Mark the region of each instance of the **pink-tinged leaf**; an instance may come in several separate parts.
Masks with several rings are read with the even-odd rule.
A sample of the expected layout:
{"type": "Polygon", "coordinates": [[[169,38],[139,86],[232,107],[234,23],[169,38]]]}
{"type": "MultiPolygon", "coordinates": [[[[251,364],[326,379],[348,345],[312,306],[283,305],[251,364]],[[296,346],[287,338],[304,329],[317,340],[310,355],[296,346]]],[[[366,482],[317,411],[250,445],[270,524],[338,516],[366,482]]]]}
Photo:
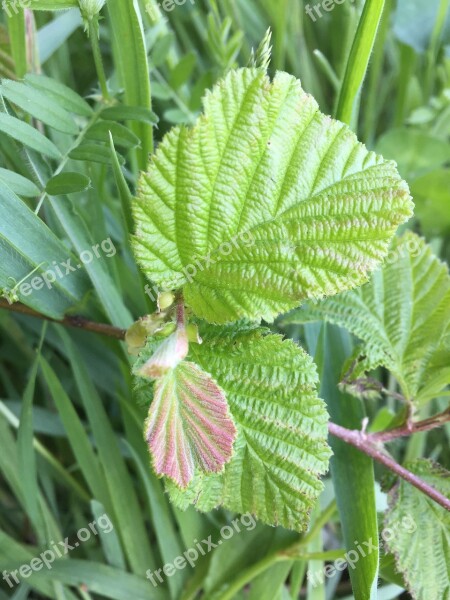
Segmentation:
{"type": "Polygon", "coordinates": [[[233,446],[236,435],[236,429],[230,414],[224,392],[210,376],[194,363],[183,362],[156,382],[153,401],[150,408],[147,424],[147,437],[155,471],[159,475],[167,476],[182,488],[186,488],[194,476],[196,468],[205,473],[221,472],[224,466],[232,458],[233,446]]]}
{"type": "Polygon", "coordinates": [[[185,328],[183,327],[178,329],[165,340],[157,349],[153,355],[143,366],[137,373],[141,376],[156,379],[165,375],[168,371],[172,370],[187,356],[189,347],[188,336],[185,328]]]}

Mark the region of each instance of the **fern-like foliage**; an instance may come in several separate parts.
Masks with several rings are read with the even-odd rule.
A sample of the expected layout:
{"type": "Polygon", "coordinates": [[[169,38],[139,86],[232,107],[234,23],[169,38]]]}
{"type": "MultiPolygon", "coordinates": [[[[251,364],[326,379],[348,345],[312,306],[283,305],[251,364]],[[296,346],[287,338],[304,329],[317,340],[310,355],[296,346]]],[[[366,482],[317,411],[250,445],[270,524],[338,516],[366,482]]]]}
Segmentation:
{"type": "Polygon", "coordinates": [[[137,229],[134,244],[135,254],[147,276],[161,288],[171,290],[182,288],[185,301],[198,316],[214,323],[226,323],[244,318],[272,320],[278,313],[297,307],[302,299],[333,294],[362,284],[385,256],[396,228],[411,216],[412,207],[407,186],[400,178],[394,164],[367,150],[347,126],[322,114],[313,98],[302,90],[300,82],[286,73],[278,73],[272,83],[263,68],[249,68],[230,72],[204,99],[205,111],[193,128],[174,128],[164,139],[141,180],[134,210],[137,229]]]}
{"type": "Polygon", "coordinates": [[[202,329],[203,345],[192,345],[190,358],[211,374],[225,392],[238,433],[233,456],[222,473],[205,475],[199,471],[191,485],[184,491],[169,483],[168,488],[174,502],[184,509],[191,503],[204,512],[221,505],[240,513],[251,512],[262,521],[272,525],[278,524],[300,531],[306,528],[308,515],[323,487],[318,477],[327,470],[330,450],[327,444],[327,413],[323,402],[318,398],[316,387],[318,380],[315,367],[310,357],[294,343],[277,335],[268,335],[266,330],[253,327],[210,327],[202,329]]]}
{"type": "MultiPolygon", "coordinates": [[[[415,600],[448,600],[450,596],[450,513],[438,505],[430,498],[402,479],[390,493],[389,508],[384,526],[389,532],[386,542],[390,550],[395,556],[397,567],[404,577],[406,586],[415,600]],[[415,531],[411,532],[411,525],[415,525],[415,531]]],[[[426,460],[421,459],[408,464],[407,468],[450,499],[450,473],[441,467],[426,460]]]]}
{"type": "Polygon", "coordinates": [[[403,394],[407,400],[423,403],[437,396],[450,382],[450,278],[447,266],[438,259],[424,240],[410,232],[395,240],[388,260],[382,268],[373,275],[371,282],[360,288],[306,307],[295,312],[284,319],[283,323],[298,323],[322,319],[345,327],[364,342],[358,353],[364,357],[354,372],[354,376],[382,365],[391,371],[399,382],[403,394]]]}

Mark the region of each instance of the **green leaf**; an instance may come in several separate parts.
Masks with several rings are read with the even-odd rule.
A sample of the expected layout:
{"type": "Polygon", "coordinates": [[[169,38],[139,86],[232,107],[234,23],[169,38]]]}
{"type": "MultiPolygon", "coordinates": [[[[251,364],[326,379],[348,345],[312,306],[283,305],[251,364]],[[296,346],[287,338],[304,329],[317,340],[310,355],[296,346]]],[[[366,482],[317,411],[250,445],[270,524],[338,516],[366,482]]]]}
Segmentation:
{"type": "MultiPolygon", "coordinates": [[[[80,145],[70,152],[69,157],[74,160],[110,165],[111,163],[111,158],[110,149],[103,145],[86,142],[80,145]]],[[[125,164],[125,160],[121,155],[117,153],[117,159],[121,165],[125,164]]]]}
{"type": "Polygon", "coordinates": [[[20,415],[20,422],[17,442],[19,465],[23,490],[23,496],[25,503],[27,513],[33,525],[41,544],[45,542],[45,533],[43,520],[39,505],[39,492],[38,475],[35,452],[33,445],[33,400],[35,393],[37,373],[42,346],[45,336],[47,323],[44,323],[37,355],[33,363],[29,377],[23,396],[22,409],[20,415]]]}
{"type": "MultiPolygon", "coordinates": [[[[124,103],[131,107],[142,107],[151,111],[151,99],[149,69],[145,39],[142,24],[142,17],[140,13],[139,4],[133,0],[108,0],[107,6],[109,19],[111,26],[114,57],[118,78],[124,89],[124,103]]],[[[139,168],[144,169],[148,160],[148,156],[153,150],[153,129],[151,124],[144,122],[133,123],[133,131],[140,138],[141,146],[137,153],[139,168]]]]}
{"type": "Polygon", "coordinates": [[[105,477],[91,443],[83,425],[72,402],[58,379],[57,375],[42,355],[39,360],[43,376],[63,424],[75,458],[93,496],[104,503],[109,507],[110,504],[105,477]]]}
{"type": "Polygon", "coordinates": [[[52,158],[58,159],[61,158],[61,153],[55,145],[37,130],[31,126],[8,114],[0,113],[0,130],[22,144],[28,147],[52,158]]]}
{"type": "MultiPolygon", "coordinates": [[[[422,53],[426,51],[429,46],[432,36],[440,4],[442,4],[441,0],[416,0],[413,2],[406,0],[398,0],[397,9],[395,12],[394,25],[394,32],[397,39],[413,48],[417,52],[422,53]]],[[[450,16],[447,15],[444,32],[443,31],[444,39],[448,42],[450,39],[450,16]]]]}
{"type": "Polygon", "coordinates": [[[109,142],[109,132],[113,135],[114,140],[117,145],[126,148],[132,148],[140,145],[140,140],[135,134],[126,127],[113,121],[98,121],[86,132],[85,139],[103,142],[109,142]]]}
{"type": "Polygon", "coordinates": [[[65,331],[60,330],[59,334],[62,340],[71,364],[77,387],[92,430],[103,471],[105,475],[111,502],[114,512],[111,516],[117,527],[129,563],[133,571],[143,576],[146,570],[154,568],[155,562],[147,533],[146,532],[142,513],[132,478],[121,452],[117,437],[101,399],[89,375],[84,359],[80,354],[65,331]]]}
{"type": "Polygon", "coordinates": [[[54,176],[46,183],[46,191],[48,195],[55,196],[81,192],[86,190],[90,185],[90,178],[78,172],[65,172],[54,176]]]}
{"type": "MultiPolygon", "coordinates": [[[[385,520],[386,544],[395,557],[397,568],[403,575],[407,587],[414,599],[421,600],[442,600],[449,597],[450,589],[450,513],[427,496],[401,479],[389,494],[389,508],[385,520]]],[[[450,499],[450,472],[427,460],[420,459],[404,466],[450,499]]]]}
{"type": "Polygon", "coordinates": [[[446,141],[432,135],[428,133],[405,127],[405,128],[392,129],[379,138],[375,150],[387,158],[395,159],[398,165],[398,168],[402,176],[411,179],[421,176],[442,166],[450,160],[450,144],[446,141]]]}
{"type": "MultiPolygon", "coordinates": [[[[11,48],[11,55],[14,61],[16,75],[20,78],[24,76],[28,68],[27,61],[27,54],[26,31],[24,9],[19,3],[19,7],[14,3],[14,10],[10,10],[6,12],[7,18],[6,17],[11,48]]],[[[5,8],[4,4],[1,8],[5,8]]]]}
{"type": "Polygon", "coordinates": [[[350,125],[356,120],[356,108],[363,83],[367,70],[370,58],[385,5],[385,0],[366,0],[353,42],[347,63],[344,77],[339,96],[336,114],[337,118],[350,125]]]}
{"type": "Polygon", "coordinates": [[[101,114],[102,118],[115,121],[135,121],[152,125],[156,124],[159,120],[156,114],[148,108],[141,107],[118,105],[104,109],[101,114]]]}
{"type": "Polygon", "coordinates": [[[89,283],[82,270],[67,274],[63,263],[71,262],[72,266],[76,260],[67,248],[37,215],[32,212],[4,183],[0,182],[0,200],[2,208],[2,217],[0,221],[0,287],[5,288],[12,287],[15,283],[8,278],[14,277],[18,283],[24,278],[23,284],[18,287],[18,294],[20,301],[47,316],[60,320],[67,311],[80,303],[89,289],[89,283]],[[40,283],[32,289],[30,282],[36,277],[42,277],[47,273],[47,283],[40,283]],[[61,278],[55,268],[55,263],[60,268],[61,278]],[[30,278],[29,273],[36,271],[30,278]],[[20,228],[16,225],[20,222],[20,228]]]}
{"type": "MultiPolygon", "coordinates": [[[[330,443],[333,453],[331,464],[331,473],[339,511],[346,551],[353,553],[348,555],[353,557],[357,553],[359,557],[353,568],[349,569],[354,600],[377,600],[378,566],[379,553],[378,546],[378,524],[375,491],[375,478],[373,462],[368,456],[338,439],[331,436],[330,443]],[[376,548],[362,555],[357,548],[358,543],[373,542],[376,548]]],[[[351,429],[359,429],[366,415],[363,405],[360,400],[340,392],[338,385],[340,372],[344,362],[351,351],[351,342],[349,334],[335,327],[325,326],[319,344],[316,359],[320,366],[321,394],[326,400],[332,422],[351,429]]]]}
{"type": "Polygon", "coordinates": [[[412,186],[412,192],[414,196],[416,205],[416,213],[420,221],[423,232],[429,238],[447,235],[450,231],[450,212],[448,209],[448,203],[450,184],[450,170],[446,169],[440,169],[427,174],[415,180],[412,186]]]}
{"type": "MultiPolygon", "coordinates": [[[[39,58],[42,65],[51,57],[52,57],[59,48],[63,47],[73,33],[77,28],[81,28],[82,22],[77,0],[69,0],[69,2],[73,2],[78,7],[64,11],[41,27],[37,34],[37,42],[39,50],[39,58]]],[[[40,7],[46,3],[41,0],[36,0],[40,7]]]]}
{"type": "Polygon", "coordinates": [[[233,458],[225,467],[224,473],[204,476],[198,473],[194,481],[185,492],[167,483],[173,502],[185,509],[191,502],[199,510],[208,511],[220,505],[240,513],[250,512],[263,522],[301,531],[306,528],[309,514],[323,487],[318,477],[327,470],[330,451],[327,442],[327,414],[323,403],[317,396],[317,374],[311,358],[290,340],[283,341],[280,335],[268,335],[262,328],[211,328],[201,331],[203,345],[192,344],[190,358],[211,374],[225,392],[238,432],[233,458]]]}
{"type": "Polygon", "coordinates": [[[323,319],[346,328],[363,341],[363,345],[359,353],[361,358],[357,360],[353,378],[380,365],[391,371],[396,378],[406,399],[418,403],[423,403],[438,395],[450,382],[450,278],[447,266],[439,261],[424,240],[410,232],[395,240],[388,259],[382,269],[375,273],[370,283],[360,288],[301,309],[284,319],[282,324],[306,322],[323,319]]]}
{"type": "Polygon", "coordinates": [[[93,114],[93,110],[87,102],[73,90],[56,80],[43,75],[27,74],[25,77],[25,83],[45,93],[50,96],[60,104],[65,110],[81,116],[89,117],[93,114]]]}
{"type": "Polygon", "coordinates": [[[215,473],[223,471],[224,466],[231,458],[236,431],[233,421],[230,417],[224,393],[210,376],[195,364],[188,362],[181,362],[176,368],[169,371],[155,383],[154,394],[146,426],[147,432],[147,440],[151,452],[155,474],[168,477],[182,488],[186,488],[193,478],[196,470],[205,473],[215,473]]]}
{"type": "Polygon", "coordinates": [[[394,232],[412,213],[407,185],[400,178],[394,165],[367,151],[346,126],[321,114],[314,99],[305,93],[296,78],[279,72],[271,85],[264,70],[242,69],[231,73],[205,98],[205,112],[193,129],[175,128],[165,137],[141,181],[134,209],[137,231],[133,242],[136,256],[147,276],[164,289],[182,288],[186,302],[198,316],[212,322],[223,323],[243,318],[272,320],[275,315],[295,307],[305,298],[333,294],[363,283],[386,253],[394,232]]]}
{"type": "Polygon", "coordinates": [[[16,194],[23,197],[37,197],[40,193],[39,188],[31,181],[21,175],[3,168],[0,168],[0,181],[2,181],[16,194]]]}
{"type": "Polygon", "coordinates": [[[65,585],[78,587],[82,584],[87,587],[91,594],[97,594],[101,597],[108,598],[112,600],[128,600],[132,598],[136,600],[166,600],[167,596],[164,591],[152,587],[149,581],[140,576],[132,575],[124,571],[100,563],[83,560],[72,559],[68,560],[57,560],[51,566],[51,570],[46,569],[33,573],[29,581],[41,583],[54,580],[64,583],[65,585]]]}
{"type": "Polygon", "coordinates": [[[22,83],[9,80],[3,80],[0,86],[0,93],[12,103],[16,105],[32,116],[53,128],[64,133],[76,135],[78,132],[78,127],[73,120],[70,114],[60,106],[61,105],[49,95],[22,83]]]}
{"type": "Polygon", "coordinates": [[[43,10],[47,11],[60,10],[76,7],[78,7],[78,0],[29,0],[28,7],[32,10],[43,10]]]}

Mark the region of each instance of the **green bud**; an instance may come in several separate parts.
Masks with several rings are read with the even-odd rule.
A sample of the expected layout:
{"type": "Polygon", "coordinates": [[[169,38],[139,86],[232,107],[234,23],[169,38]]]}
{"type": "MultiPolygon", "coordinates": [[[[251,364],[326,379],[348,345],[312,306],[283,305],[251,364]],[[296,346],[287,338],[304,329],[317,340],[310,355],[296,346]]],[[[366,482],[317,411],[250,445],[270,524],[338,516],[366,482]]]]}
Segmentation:
{"type": "Polygon", "coordinates": [[[158,301],[157,299],[158,307],[159,311],[163,311],[170,307],[171,307],[175,300],[175,295],[170,292],[163,292],[158,295],[158,301]]]}
{"type": "Polygon", "coordinates": [[[81,14],[84,24],[86,32],[89,28],[89,22],[98,22],[99,14],[106,2],[106,0],[78,0],[81,14]]]}

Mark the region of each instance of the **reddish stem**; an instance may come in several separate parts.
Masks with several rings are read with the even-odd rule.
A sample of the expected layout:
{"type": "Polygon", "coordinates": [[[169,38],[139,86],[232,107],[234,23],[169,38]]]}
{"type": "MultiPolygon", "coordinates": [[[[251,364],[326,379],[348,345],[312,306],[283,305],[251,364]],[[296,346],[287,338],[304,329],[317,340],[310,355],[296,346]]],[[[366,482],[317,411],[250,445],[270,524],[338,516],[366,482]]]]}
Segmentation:
{"type": "Polygon", "coordinates": [[[414,486],[435,501],[445,509],[450,512],[450,500],[434,488],[399,464],[391,457],[386,453],[383,447],[378,446],[372,441],[371,436],[357,430],[349,430],[333,423],[329,423],[329,432],[334,436],[346,442],[372,458],[414,486]]]}

